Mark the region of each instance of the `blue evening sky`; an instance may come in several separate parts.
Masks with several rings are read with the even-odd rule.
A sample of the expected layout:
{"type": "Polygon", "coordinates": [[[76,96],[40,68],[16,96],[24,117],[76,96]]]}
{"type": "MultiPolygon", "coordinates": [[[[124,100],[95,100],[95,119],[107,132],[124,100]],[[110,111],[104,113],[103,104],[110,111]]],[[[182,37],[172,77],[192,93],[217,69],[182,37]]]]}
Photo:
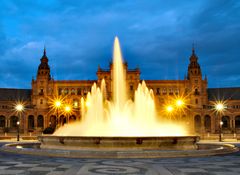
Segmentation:
{"type": "Polygon", "coordinates": [[[203,75],[208,75],[209,87],[227,87],[240,86],[240,1],[236,0],[120,0],[0,0],[0,87],[19,88],[31,88],[31,78],[36,76],[37,69],[43,52],[44,43],[46,45],[52,77],[58,80],[81,80],[96,79],[96,72],[99,63],[102,68],[108,68],[112,55],[113,42],[115,35],[119,36],[124,58],[128,63],[129,68],[141,67],[141,79],[183,79],[186,74],[193,41],[199,60],[203,75]]]}

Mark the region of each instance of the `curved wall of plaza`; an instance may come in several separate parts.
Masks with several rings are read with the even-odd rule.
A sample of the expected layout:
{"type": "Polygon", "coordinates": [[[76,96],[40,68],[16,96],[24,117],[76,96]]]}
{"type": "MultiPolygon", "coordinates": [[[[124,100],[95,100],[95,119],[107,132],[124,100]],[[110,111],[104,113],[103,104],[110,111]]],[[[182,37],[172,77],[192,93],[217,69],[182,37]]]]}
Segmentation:
{"type": "MultiPolygon", "coordinates": [[[[109,69],[97,68],[97,80],[54,80],[51,76],[45,48],[38,67],[36,79],[32,80],[32,89],[14,89],[0,88],[0,132],[4,133],[7,131],[13,133],[17,131],[17,125],[18,117],[20,117],[20,132],[25,133],[32,132],[39,135],[44,129],[50,126],[55,127],[57,121],[61,124],[75,120],[81,120],[80,98],[86,96],[94,82],[99,85],[102,79],[106,80],[107,97],[111,100],[112,88],[112,64],[110,63],[109,69]],[[56,111],[51,110],[49,101],[57,96],[67,96],[67,101],[73,105],[74,112],[70,115],[65,115],[62,113],[56,114],[56,111]],[[14,104],[19,100],[24,101],[26,110],[19,116],[14,109],[14,104]]],[[[240,134],[240,88],[208,88],[208,82],[207,77],[202,78],[201,68],[198,62],[198,58],[193,47],[192,53],[189,59],[189,63],[187,71],[187,76],[182,80],[145,80],[147,86],[154,91],[157,111],[162,114],[164,103],[175,96],[186,95],[187,107],[184,113],[181,117],[188,123],[192,131],[203,136],[219,132],[219,124],[222,119],[223,123],[222,128],[223,133],[230,134],[240,134]],[[218,115],[213,109],[213,105],[218,100],[226,100],[227,108],[224,113],[218,115]]],[[[128,94],[133,99],[134,92],[138,85],[142,81],[140,78],[140,68],[129,69],[126,62],[125,66],[128,94]]]]}

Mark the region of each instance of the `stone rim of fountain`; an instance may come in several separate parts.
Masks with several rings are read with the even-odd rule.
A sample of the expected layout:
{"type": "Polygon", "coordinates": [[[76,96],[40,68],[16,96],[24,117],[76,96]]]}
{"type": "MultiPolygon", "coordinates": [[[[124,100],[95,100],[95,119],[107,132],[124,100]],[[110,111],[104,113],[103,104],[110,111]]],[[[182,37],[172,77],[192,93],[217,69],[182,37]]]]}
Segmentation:
{"type": "Polygon", "coordinates": [[[239,148],[235,146],[230,144],[218,143],[197,143],[198,147],[202,149],[194,150],[164,150],[166,151],[160,150],[137,150],[119,151],[115,151],[87,150],[89,151],[83,150],[61,150],[45,149],[23,148],[19,149],[18,147],[40,146],[40,142],[30,142],[26,143],[14,143],[6,144],[2,147],[0,149],[5,152],[21,154],[27,155],[42,156],[54,157],[71,158],[166,158],[189,157],[196,157],[211,156],[227,154],[233,153],[239,151],[239,148]]]}
{"type": "Polygon", "coordinates": [[[118,150],[122,151],[129,150],[192,150],[197,149],[196,143],[199,141],[199,136],[158,136],[160,137],[152,136],[131,136],[124,137],[126,136],[117,137],[119,136],[109,137],[111,136],[106,137],[98,136],[99,137],[93,136],[54,136],[50,135],[48,136],[38,136],[38,139],[41,143],[41,148],[48,149],[76,150],[102,150],[100,151],[107,150],[118,150]]]}

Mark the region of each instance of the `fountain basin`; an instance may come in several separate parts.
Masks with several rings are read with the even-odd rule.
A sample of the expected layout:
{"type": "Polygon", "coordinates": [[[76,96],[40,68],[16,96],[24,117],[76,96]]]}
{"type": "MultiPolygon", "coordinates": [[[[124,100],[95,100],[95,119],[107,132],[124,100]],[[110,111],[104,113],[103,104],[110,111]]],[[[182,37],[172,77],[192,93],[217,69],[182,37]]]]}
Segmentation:
{"type": "Polygon", "coordinates": [[[38,139],[41,143],[41,148],[46,149],[52,149],[75,150],[194,150],[198,148],[196,143],[200,140],[198,136],[177,136],[155,137],[108,137],[76,136],[39,136],[38,139]]]}
{"type": "Polygon", "coordinates": [[[31,155],[38,156],[43,156],[73,158],[102,158],[100,159],[107,158],[125,158],[129,159],[130,158],[165,158],[188,157],[196,157],[209,156],[227,154],[237,152],[239,151],[238,147],[230,144],[222,143],[197,143],[197,150],[155,150],[153,149],[149,150],[141,149],[135,150],[131,149],[119,150],[106,150],[98,149],[78,150],[74,150],[52,149],[40,149],[40,142],[17,142],[15,143],[10,143],[6,144],[0,148],[0,152],[1,151],[12,153],[31,155]]]}

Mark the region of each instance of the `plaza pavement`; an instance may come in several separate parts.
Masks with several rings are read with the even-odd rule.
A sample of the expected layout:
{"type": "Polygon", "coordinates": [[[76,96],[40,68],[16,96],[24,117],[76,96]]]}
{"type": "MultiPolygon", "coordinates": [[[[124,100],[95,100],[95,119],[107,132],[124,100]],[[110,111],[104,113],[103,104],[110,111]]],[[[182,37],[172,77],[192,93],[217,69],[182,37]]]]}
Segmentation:
{"type": "MultiPolygon", "coordinates": [[[[240,152],[226,155],[205,157],[179,158],[170,158],[148,159],[81,159],[59,158],[14,154],[12,153],[0,152],[0,174],[8,175],[12,174],[17,175],[72,175],[76,174],[81,175],[152,175],[240,175],[240,152]]],[[[0,142],[1,147],[5,142],[0,142]]],[[[240,143],[234,143],[239,146],[240,146],[240,143]]]]}

